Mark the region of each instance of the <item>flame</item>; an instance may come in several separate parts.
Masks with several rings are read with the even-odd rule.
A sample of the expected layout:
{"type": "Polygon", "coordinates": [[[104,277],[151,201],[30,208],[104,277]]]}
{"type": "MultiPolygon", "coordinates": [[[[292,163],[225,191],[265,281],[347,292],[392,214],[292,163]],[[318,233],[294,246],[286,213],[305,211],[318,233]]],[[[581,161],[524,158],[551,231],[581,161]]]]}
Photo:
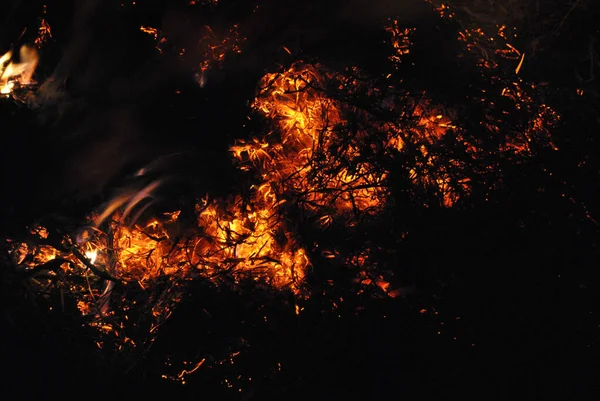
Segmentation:
{"type": "MultiPolygon", "coordinates": [[[[405,167],[412,186],[436,193],[439,205],[450,208],[472,189],[470,178],[461,173],[465,162],[444,157],[443,141],[451,139],[464,146],[469,157],[477,158],[481,148],[456,121],[459,107],[448,109],[436,103],[428,94],[378,89],[356,66],[337,73],[317,64],[297,62],[277,73],[267,73],[259,82],[260,90],[251,107],[269,125],[265,135],[231,145],[230,154],[241,170],[255,172],[256,181],[246,196],[233,195],[225,199],[200,198],[195,206],[193,224],[180,221],[181,210],[146,218],[162,181],[158,180],[121,192],[90,217],[86,227],[75,237],[49,232],[43,226],[30,230],[31,238],[10,244],[13,263],[31,273],[42,288],[63,288],[56,283],[74,277],[86,279],[69,281],[69,288],[81,313],[90,316],[91,326],[113,337],[119,349],[141,343],[126,336],[128,310],[142,307],[150,313],[149,337],[171,316],[174,306],[184,297],[184,281],[200,278],[221,285],[240,285],[248,281],[291,292],[298,297],[307,295],[304,283],[312,254],[357,270],[357,283],[394,298],[413,291],[409,288],[393,288],[389,272],[377,262],[376,253],[383,251],[368,244],[348,255],[336,249],[307,249],[287,216],[298,211],[324,229],[335,224],[348,229],[384,211],[390,195],[391,172],[382,160],[391,160],[400,153],[410,159],[405,167]],[[376,103],[375,109],[392,117],[383,119],[345,99],[359,94],[376,103]],[[146,292],[148,298],[142,306],[125,296],[117,285],[146,292]]],[[[499,107],[482,92],[488,114],[482,124],[490,133],[507,136],[500,150],[523,156],[530,152],[529,145],[536,137],[548,137],[548,129],[561,118],[551,107],[534,102],[535,87],[512,75],[511,81],[493,76],[494,88],[512,108],[534,115],[516,132],[504,132],[507,126],[493,116],[499,107]]],[[[476,52],[482,72],[496,71],[502,63],[519,63],[509,71],[519,73],[525,56],[508,42],[510,29],[500,25],[493,41],[481,28],[463,29],[459,36],[468,51],[476,52]],[[496,45],[494,52],[486,52],[483,43],[496,45]]],[[[208,25],[200,42],[205,56],[199,67],[199,84],[205,85],[207,71],[221,64],[228,54],[240,52],[241,40],[234,25],[228,36],[216,34],[208,25]]],[[[5,93],[31,82],[39,58],[34,48],[23,46],[19,63],[13,64],[11,51],[0,57],[0,92],[5,93]]],[[[412,29],[401,27],[396,19],[387,28],[394,53],[389,60],[398,65],[410,52],[412,29]]],[[[443,5],[437,9],[445,18],[455,18],[454,11],[443,5]]],[[[205,360],[175,376],[180,380],[200,367],[205,360]]],[[[140,30],[158,39],[161,33],[156,29],[142,26],[140,30]]],[[[145,176],[142,168],[137,178],[145,176]]],[[[43,31],[51,36],[49,27],[43,31]]]]}
{"type": "MultiPolygon", "coordinates": [[[[384,184],[388,173],[375,171],[374,166],[364,161],[353,166],[342,164],[336,156],[341,154],[353,161],[361,157],[360,143],[348,143],[344,149],[338,147],[344,121],[344,105],[330,97],[321,89],[331,76],[319,66],[298,63],[282,74],[267,74],[262,81],[263,88],[252,107],[273,121],[273,129],[267,136],[231,146],[231,153],[243,169],[256,169],[263,181],[251,187],[251,198],[236,196],[221,201],[205,198],[196,205],[197,227],[177,236],[172,235],[172,227],[178,224],[179,210],[142,223],[141,214],[161,182],[155,181],[136,191],[126,191],[116,196],[91,218],[92,228],[84,231],[77,240],[84,248],[87,261],[116,279],[136,283],[142,288],[151,288],[157,280],[168,279],[175,288],[179,280],[195,277],[206,277],[218,283],[225,276],[233,278],[237,283],[246,280],[262,282],[279,289],[288,288],[299,296],[309,262],[307,251],[303,248],[283,217],[292,205],[300,205],[326,225],[337,219],[350,222],[359,213],[377,213],[384,205],[387,194],[384,184]]],[[[440,138],[453,124],[442,112],[424,103],[415,108],[416,131],[430,143],[440,138]]],[[[98,285],[91,294],[87,290],[78,307],[86,313],[99,308],[102,317],[109,313],[108,301],[112,294],[112,285],[98,285]]],[[[182,296],[174,289],[153,305],[154,327],[158,327],[171,314],[171,306],[182,296]]],[[[85,269],[90,267],[83,261],[61,255],[71,262],[69,269],[85,269]]],[[[372,282],[385,291],[393,294],[385,280],[378,278],[372,282]]],[[[433,181],[449,193],[449,181],[438,178],[433,181]]],[[[389,150],[403,150],[404,143],[389,141],[389,150]]],[[[57,255],[41,247],[36,254],[46,254],[45,260],[57,255]]],[[[353,84],[342,79],[341,86],[353,84]]],[[[422,154],[428,155],[425,146],[422,154]]],[[[336,259],[336,253],[328,252],[336,259]]]]}
{"type": "Polygon", "coordinates": [[[213,270],[216,264],[226,262],[231,265],[230,269],[237,277],[258,280],[262,277],[277,288],[294,287],[297,283],[301,283],[304,277],[304,270],[309,263],[304,250],[296,245],[292,234],[285,230],[277,209],[277,202],[267,184],[257,188],[255,198],[246,206],[239,197],[220,211],[215,203],[199,207],[199,223],[206,234],[195,243],[196,253],[206,269],[213,270]]]}
{"type": "Polygon", "coordinates": [[[276,130],[263,139],[250,142],[240,142],[230,150],[242,164],[248,160],[261,174],[266,181],[276,184],[280,194],[288,194],[308,210],[317,215],[324,214],[338,217],[353,212],[374,212],[381,207],[384,194],[380,187],[386,175],[376,175],[369,163],[357,163],[351,167],[340,165],[341,158],[332,156],[334,152],[340,151],[350,159],[359,159],[361,155],[359,147],[351,145],[338,150],[338,132],[336,128],[345,123],[342,113],[342,104],[329,97],[323,90],[328,77],[319,66],[297,63],[283,73],[268,73],[259,84],[264,88],[254,103],[253,108],[275,122],[276,130]]]}
{"type": "MultiPolygon", "coordinates": [[[[250,161],[267,181],[276,182],[281,194],[294,193],[298,203],[317,216],[321,222],[331,222],[331,218],[341,218],[351,225],[350,220],[363,213],[376,214],[385,206],[388,194],[387,184],[388,172],[368,162],[361,160],[364,147],[370,142],[368,130],[356,133],[354,140],[349,143],[344,134],[347,123],[344,114],[361,112],[330,97],[324,89],[336,81],[342,90],[355,90],[357,84],[352,80],[332,74],[322,67],[297,63],[283,73],[266,75],[261,82],[263,90],[252,107],[275,122],[276,129],[263,139],[239,143],[231,149],[235,157],[242,162],[250,161]]],[[[410,131],[411,146],[419,149],[426,161],[415,166],[422,173],[413,172],[415,183],[428,186],[437,186],[444,206],[451,207],[458,197],[458,193],[468,191],[468,179],[458,183],[453,182],[443,168],[435,167],[435,156],[428,153],[429,146],[441,140],[449,130],[459,129],[452,122],[451,114],[432,104],[425,95],[412,103],[412,110],[408,117],[414,121],[412,128],[406,124],[398,126],[368,122],[388,134],[382,151],[389,153],[392,149],[403,151],[407,145],[404,139],[410,131]]],[[[395,109],[395,100],[389,100],[387,108],[395,109]]],[[[357,69],[352,69],[351,74],[357,73],[357,69]]]]}
{"type": "MultiPolygon", "coordinates": [[[[38,48],[47,43],[52,37],[51,27],[46,20],[42,16],[38,30],[38,35],[35,40],[34,43],[38,48]]],[[[47,11],[47,5],[43,5],[42,15],[46,15],[47,11]]]]}
{"type": "Polygon", "coordinates": [[[97,250],[86,251],[85,255],[90,261],[90,263],[94,264],[96,260],[98,252],[97,251],[97,250]]]}
{"type": "MultiPolygon", "coordinates": [[[[10,95],[16,88],[33,84],[33,76],[39,62],[39,56],[36,47],[39,48],[48,42],[52,37],[51,27],[44,18],[41,18],[38,34],[34,41],[35,47],[27,45],[21,46],[19,53],[19,63],[12,62],[13,56],[13,52],[9,50],[0,57],[0,94],[6,95],[10,95]]],[[[47,10],[44,4],[42,14],[45,15],[47,10]]]]}
{"type": "MultiPolygon", "coordinates": [[[[352,227],[362,214],[377,214],[385,206],[388,195],[387,184],[388,172],[361,158],[368,140],[367,131],[360,130],[348,141],[346,113],[362,113],[335,98],[325,89],[332,87],[349,92],[361,85],[352,77],[360,71],[350,68],[347,75],[333,74],[323,67],[299,62],[282,72],[266,74],[260,83],[262,89],[251,107],[271,121],[271,130],[264,137],[237,143],[229,150],[242,169],[255,171],[262,181],[251,187],[251,197],[234,196],[224,200],[202,199],[196,206],[197,226],[177,235],[172,234],[178,223],[179,210],[145,222],[141,217],[161,182],[155,181],[136,191],[127,191],[114,197],[106,206],[91,218],[91,225],[79,237],[76,246],[84,246],[84,260],[48,245],[29,246],[23,242],[14,251],[16,263],[34,267],[59,257],[64,259],[63,270],[74,273],[94,268],[115,280],[138,284],[141,289],[151,288],[159,280],[171,282],[171,290],[153,301],[153,330],[171,315],[172,306],[182,297],[177,282],[194,277],[205,277],[218,283],[226,276],[239,283],[248,280],[265,283],[279,289],[288,289],[302,296],[302,283],[310,263],[307,252],[283,217],[292,208],[299,207],[316,217],[317,222],[325,226],[339,220],[352,227]]],[[[461,131],[453,122],[453,113],[436,106],[425,95],[412,102],[410,115],[405,115],[414,123],[402,126],[389,123],[376,125],[385,134],[380,145],[385,152],[402,152],[417,148],[421,156],[409,172],[415,184],[437,188],[444,206],[451,207],[461,194],[469,192],[469,178],[453,179],[447,168],[430,149],[451,130],[461,131]]],[[[78,306],[82,313],[99,310],[101,316],[109,315],[108,301],[114,284],[99,280],[95,288],[81,288],[78,306]]],[[[393,296],[398,294],[380,274],[362,279],[362,285],[374,285],[393,296]]],[[[346,259],[346,263],[366,271],[369,265],[375,266],[367,252],[356,258],[346,259]]],[[[517,102],[527,100],[516,83],[514,88],[507,88],[502,93],[517,102]]],[[[341,258],[336,250],[322,250],[323,257],[336,261],[341,258]]],[[[401,100],[391,98],[384,101],[386,109],[395,110],[401,100]]],[[[543,130],[544,121],[533,120],[531,130],[543,130]]],[[[35,232],[40,239],[48,236],[44,229],[35,232]]],[[[127,307],[127,299],[120,299],[121,306],[127,307]]],[[[543,112],[551,114],[552,110],[548,108],[543,112]]],[[[4,64],[11,58],[4,56],[4,64]]]]}
{"type": "Polygon", "coordinates": [[[5,94],[10,94],[16,86],[28,85],[32,83],[32,78],[39,61],[39,57],[36,49],[30,46],[25,45],[21,47],[19,54],[20,60],[19,64],[11,62],[12,56],[12,51],[9,51],[0,57],[0,93],[5,94]]]}

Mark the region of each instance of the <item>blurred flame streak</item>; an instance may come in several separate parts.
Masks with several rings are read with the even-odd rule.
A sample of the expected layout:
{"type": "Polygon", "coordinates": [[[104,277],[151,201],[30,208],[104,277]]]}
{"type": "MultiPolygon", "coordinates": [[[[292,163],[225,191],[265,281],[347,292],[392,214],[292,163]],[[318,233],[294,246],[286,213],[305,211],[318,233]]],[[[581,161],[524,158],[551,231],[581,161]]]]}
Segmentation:
{"type": "Polygon", "coordinates": [[[141,31],[150,35],[156,40],[158,39],[158,29],[151,27],[140,26],[140,31],[141,31]]]}
{"type": "Polygon", "coordinates": [[[193,373],[203,365],[205,361],[205,358],[203,358],[203,359],[199,361],[193,369],[189,370],[183,370],[178,374],[178,378],[180,379],[184,377],[186,375],[192,374],[193,373]]]}
{"type": "MultiPolygon", "coordinates": [[[[371,166],[367,163],[358,164],[353,170],[338,165],[338,161],[331,155],[336,145],[335,126],[344,124],[340,103],[328,97],[323,90],[327,77],[319,71],[319,67],[296,62],[289,70],[281,74],[275,73],[268,74],[261,80],[262,91],[253,104],[254,108],[273,120],[276,131],[261,140],[255,140],[251,142],[240,142],[231,148],[233,155],[242,162],[249,160],[254,166],[268,181],[276,183],[281,192],[302,192],[303,204],[314,212],[321,213],[328,209],[334,210],[338,216],[353,210],[364,211],[377,209],[381,204],[382,191],[377,187],[385,177],[370,175],[371,166]],[[333,167],[333,172],[323,173],[320,168],[333,167]],[[278,133],[280,141],[271,143],[278,133]]],[[[350,158],[360,158],[359,150],[349,146],[345,151],[350,158]]]]}
{"type": "MultiPolygon", "coordinates": [[[[32,78],[39,62],[39,56],[35,47],[27,45],[23,45],[20,49],[19,54],[19,63],[13,63],[11,60],[13,56],[12,51],[8,51],[0,57],[0,94],[8,95],[12,93],[15,87],[33,84],[32,78]]],[[[38,34],[33,43],[39,48],[48,42],[52,37],[51,27],[44,18],[41,18],[38,34]]],[[[43,15],[47,13],[46,4],[43,7],[43,15]]]]}
{"type": "Polygon", "coordinates": [[[39,57],[36,49],[30,46],[24,45],[21,48],[19,53],[20,63],[13,63],[11,60],[13,55],[11,50],[0,57],[0,94],[10,94],[14,88],[16,84],[21,85],[27,85],[32,83],[32,78],[39,61],[39,57]]]}
{"type": "Polygon", "coordinates": [[[520,62],[516,68],[515,73],[518,74],[519,74],[521,68],[523,64],[525,56],[525,54],[524,52],[521,56],[520,62]]]}
{"type": "Polygon", "coordinates": [[[152,196],[153,191],[155,191],[161,183],[161,180],[155,180],[138,192],[127,192],[117,196],[109,202],[105,209],[99,216],[95,218],[95,225],[99,226],[119,208],[127,203],[126,209],[121,217],[126,218],[135,206],[136,206],[142,201],[152,196]]]}

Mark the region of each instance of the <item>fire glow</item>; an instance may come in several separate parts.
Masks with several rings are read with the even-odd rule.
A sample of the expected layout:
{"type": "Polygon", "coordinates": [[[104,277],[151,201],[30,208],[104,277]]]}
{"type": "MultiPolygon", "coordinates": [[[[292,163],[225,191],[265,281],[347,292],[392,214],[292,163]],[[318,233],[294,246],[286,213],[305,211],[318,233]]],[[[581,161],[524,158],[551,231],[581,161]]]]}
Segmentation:
{"type": "MultiPolygon", "coordinates": [[[[25,45],[21,46],[18,54],[19,62],[14,62],[14,58],[13,51],[9,50],[0,57],[0,94],[5,95],[10,95],[16,89],[34,84],[33,76],[39,63],[39,59],[38,48],[47,43],[52,37],[51,27],[43,17],[38,28],[37,36],[34,41],[35,46],[29,45],[25,45]]],[[[42,14],[46,14],[46,7],[44,4],[42,14]]]]}
{"type": "Polygon", "coordinates": [[[14,54],[10,50],[0,57],[0,93],[6,95],[10,94],[16,86],[18,87],[28,85],[33,83],[32,78],[39,61],[39,57],[36,49],[25,45],[21,47],[19,54],[20,62],[15,64],[12,60],[14,54]]]}
{"type": "MultiPolygon", "coordinates": [[[[9,242],[13,263],[28,274],[40,289],[49,292],[57,289],[61,280],[65,280],[80,312],[117,349],[134,348],[139,340],[128,335],[127,311],[142,307],[151,311],[152,323],[147,335],[151,337],[170,316],[183,295],[186,281],[204,279],[220,285],[250,282],[280,291],[288,291],[300,299],[311,295],[304,281],[310,273],[311,256],[317,255],[345,267],[359,270],[356,282],[378,289],[380,294],[395,297],[402,293],[385,279],[376,263],[369,261],[374,250],[366,246],[354,255],[343,255],[336,249],[325,249],[305,244],[288,216],[297,212],[323,230],[336,224],[350,230],[359,226],[364,220],[381,214],[389,204],[392,173],[385,162],[401,155],[411,161],[406,173],[412,186],[435,194],[438,208],[451,208],[471,191],[471,179],[463,162],[445,159],[439,149],[448,137],[465,148],[465,153],[475,160],[483,150],[480,145],[466,136],[463,128],[455,122],[459,110],[442,107],[425,92],[417,94],[377,87],[374,79],[355,66],[336,72],[320,64],[297,61],[290,66],[265,75],[259,82],[260,89],[251,106],[252,112],[264,119],[268,127],[266,134],[232,144],[230,152],[237,167],[258,177],[245,196],[234,194],[225,199],[201,198],[195,204],[195,226],[182,228],[179,210],[143,220],[143,213],[149,206],[148,200],[162,183],[156,180],[140,191],[127,192],[114,198],[90,216],[88,223],[75,234],[49,233],[44,227],[34,227],[27,242],[9,242]],[[383,119],[345,99],[352,98],[363,93],[387,119],[383,119]],[[148,292],[146,304],[142,306],[126,296],[127,288],[148,292]],[[163,291],[152,291],[160,285],[163,291]]],[[[548,129],[559,117],[547,105],[535,106],[532,94],[536,87],[516,78],[498,93],[517,109],[536,110],[526,130],[509,134],[500,151],[527,156],[530,144],[536,137],[548,137],[548,129]]],[[[10,51],[0,58],[0,93],[9,94],[18,87],[30,84],[40,57],[34,47],[22,46],[18,64],[10,51]]],[[[222,63],[228,53],[240,53],[243,39],[238,37],[236,25],[225,39],[206,27],[206,36],[200,41],[206,58],[198,67],[203,87],[208,69],[222,63]]],[[[393,54],[389,59],[396,68],[410,54],[412,29],[402,27],[396,20],[384,29],[390,33],[393,54]]],[[[460,32],[467,51],[476,51],[479,42],[488,40],[482,30],[460,32]]],[[[502,59],[517,62],[516,73],[523,67],[524,56],[510,45],[495,54],[502,59]]],[[[503,129],[491,116],[497,106],[489,102],[489,118],[481,122],[489,132],[500,135],[503,129]]],[[[498,61],[482,57],[477,64],[486,72],[498,68],[498,61]]],[[[141,26],[141,30],[159,41],[160,33],[154,28],[141,26]]],[[[179,378],[195,372],[204,364],[203,360],[192,369],[183,371],[179,378]]],[[[445,17],[454,18],[445,5],[440,12],[445,17]]],[[[506,30],[502,27],[497,36],[503,39],[506,30]]]]}

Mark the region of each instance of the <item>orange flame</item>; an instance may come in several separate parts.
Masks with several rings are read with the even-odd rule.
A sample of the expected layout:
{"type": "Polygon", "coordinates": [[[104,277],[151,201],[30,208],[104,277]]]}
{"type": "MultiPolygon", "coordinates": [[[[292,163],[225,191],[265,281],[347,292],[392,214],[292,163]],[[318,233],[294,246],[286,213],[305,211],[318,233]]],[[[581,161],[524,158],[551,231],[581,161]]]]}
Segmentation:
{"type": "MultiPolygon", "coordinates": [[[[245,281],[252,281],[291,291],[298,296],[304,295],[303,284],[310,261],[309,254],[283,216],[299,207],[324,227],[339,221],[347,226],[355,226],[362,215],[374,215],[382,211],[389,195],[389,173],[363,154],[380,149],[386,155],[403,152],[416,155],[408,172],[414,185],[434,189],[442,206],[451,207],[471,188],[468,177],[453,177],[450,168],[460,166],[458,160],[444,161],[434,149],[452,131],[472,155],[478,148],[462,138],[463,130],[455,122],[455,110],[442,109],[423,93],[413,100],[408,93],[391,95],[383,100],[380,108],[395,112],[399,121],[382,122],[342,100],[335,93],[352,94],[360,89],[371,95],[377,91],[358,82],[359,70],[351,67],[345,73],[333,73],[321,66],[298,62],[281,72],[266,74],[260,82],[261,90],[251,107],[270,122],[269,131],[264,137],[235,143],[229,150],[241,169],[254,171],[259,178],[249,197],[235,196],[222,200],[204,198],[196,204],[195,227],[184,227],[178,210],[146,221],[142,218],[161,182],[157,180],[138,190],[126,191],[116,196],[90,219],[89,225],[74,242],[65,235],[60,246],[48,244],[48,231],[40,227],[31,231],[34,240],[12,244],[11,252],[14,263],[30,271],[45,265],[50,274],[46,286],[56,277],[56,266],[48,266],[48,262],[57,263],[62,276],[77,275],[86,277],[85,283],[73,284],[71,288],[82,314],[97,314],[92,324],[100,330],[119,338],[121,345],[135,346],[135,342],[121,333],[122,324],[111,323],[114,313],[108,306],[117,282],[151,289],[157,283],[169,283],[164,293],[152,295],[149,305],[153,320],[150,335],[170,317],[173,307],[182,297],[181,281],[201,277],[220,284],[224,278],[239,284],[245,281]],[[348,117],[351,113],[367,125],[350,131],[348,117]],[[370,130],[381,134],[373,140],[370,130]],[[88,275],[89,270],[102,275],[88,275]]],[[[392,289],[388,277],[377,271],[369,250],[365,247],[352,256],[343,255],[337,250],[320,250],[323,258],[357,267],[362,271],[356,282],[375,287],[392,297],[410,293],[410,288],[392,289]]],[[[0,93],[10,93],[15,86],[30,84],[38,59],[35,49],[23,46],[19,64],[13,64],[11,51],[0,57],[0,93]]],[[[235,25],[230,38],[221,38],[208,27],[202,42],[205,47],[205,59],[200,66],[202,83],[209,68],[222,62],[229,52],[240,52],[240,42],[235,25]]],[[[510,136],[505,148],[518,154],[528,152],[528,143],[537,135],[548,135],[547,126],[560,118],[550,107],[543,105],[535,108],[536,114],[523,134],[510,136]]],[[[500,93],[518,109],[533,109],[532,86],[516,79],[500,93]]],[[[393,62],[399,63],[409,51],[411,30],[401,28],[396,20],[386,29],[392,34],[393,62]]],[[[481,29],[461,31],[461,38],[472,51],[487,37],[481,29]]],[[[506,42],[495,54],[500,58],[519,61],[516,72],[523,66],[523,54],[506,42]]],[[[502,127],[490,117],[484,124],[492,133],[501,133],[502,127]]],[[[495,68],[498,62],[484,54],[479,63],[484,68],[495,68]]],[[[125,313],[136,301],[119,299],[119,311],[125,313]]],[[[446,5],[437,10],[449,19],[455,15],[446,5]]],[[[155,28],[141,27],[142,31],[158,38],[159,32],[155,28]]],[[[499,27],[500,38],[507,38],[506,27],[499,27]]],[[[179,379],[199,368],[202,362],[184,373],[179,379]]]]}
{"type": "Polygon", "coordinates": [[[6,95],[11,93],[16,86],[28,85],[32,83],[32,78],[39,61],[39,57],[35,48],[25,45],[21,47],[19,54],[20,62],[15,64],[11,60],[13,56],[12,51],[9,51],[0,57],[0,93],[6,95]]]}

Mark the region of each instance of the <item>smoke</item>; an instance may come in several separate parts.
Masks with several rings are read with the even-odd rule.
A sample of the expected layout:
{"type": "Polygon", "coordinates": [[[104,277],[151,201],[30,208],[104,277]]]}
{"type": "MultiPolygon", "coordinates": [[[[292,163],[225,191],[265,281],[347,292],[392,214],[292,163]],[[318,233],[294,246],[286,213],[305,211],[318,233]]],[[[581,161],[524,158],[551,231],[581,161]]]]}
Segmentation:
{"type": "Polygon", "coordinates": [[[143,33],[139,32],[139,27],[128,20],[128,15],[112,5],[107,6],[100,0],[78,1],[69,33],[62,45],[62,54],[51,75],[41,86],[36,100],[41,109],[40,118],[42,123],[54,137],[60,161],[53,167],[58,191],[78,199],[86,199],[99,195],[122,177],[147,162],[151,152],[148,146],[149,140],[146,131],[156,117],[156,113],[144,113],[150,102],[160,102],[161,87],[174,76],[174,69],[166,67],[167,63],[161,61],[150,63],[149,59],[154,53],[153,45],[143,33]],[[147,96],[154,93],[154,97],[147,96]]]}

